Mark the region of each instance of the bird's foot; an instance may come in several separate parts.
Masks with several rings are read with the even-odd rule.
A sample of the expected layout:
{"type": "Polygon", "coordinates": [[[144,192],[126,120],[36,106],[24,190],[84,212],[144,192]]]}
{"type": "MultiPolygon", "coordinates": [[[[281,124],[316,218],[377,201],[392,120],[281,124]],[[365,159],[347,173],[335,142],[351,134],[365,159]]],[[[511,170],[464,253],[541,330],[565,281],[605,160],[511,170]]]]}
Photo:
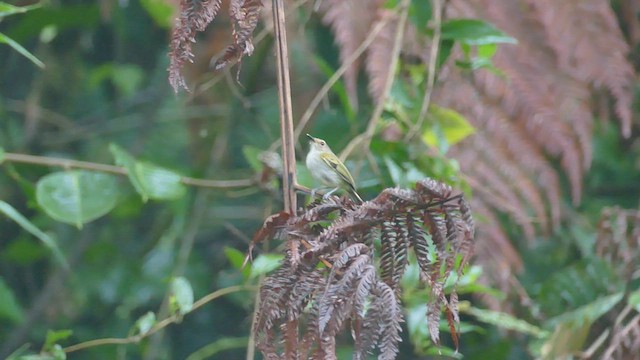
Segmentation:
{"type": "Polygon", "coordinates": [[[327,193],[323,195],[323,200],[327,200],[333,193],[339,189],[338,187],[333,189],[327,193]]]}

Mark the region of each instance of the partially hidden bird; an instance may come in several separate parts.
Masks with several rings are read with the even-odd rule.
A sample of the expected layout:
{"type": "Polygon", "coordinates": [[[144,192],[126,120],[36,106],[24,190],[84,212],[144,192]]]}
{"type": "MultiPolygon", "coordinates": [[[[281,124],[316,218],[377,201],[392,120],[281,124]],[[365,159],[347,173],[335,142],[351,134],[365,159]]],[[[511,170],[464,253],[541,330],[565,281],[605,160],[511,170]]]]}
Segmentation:
{"type": "Polygon", "coordinates": [[[310,149],[306,158],[306,165],[312,176],[321,183],[332,189],[322,197],[327,199],[331,194],[340,189],[345,190],[356,202],[360,203],[364,202],[357,192],[354,180],[352,176],[344,164],[333,152],[325,141],[307,134],[306,136],[310,139],[310,149]]]}

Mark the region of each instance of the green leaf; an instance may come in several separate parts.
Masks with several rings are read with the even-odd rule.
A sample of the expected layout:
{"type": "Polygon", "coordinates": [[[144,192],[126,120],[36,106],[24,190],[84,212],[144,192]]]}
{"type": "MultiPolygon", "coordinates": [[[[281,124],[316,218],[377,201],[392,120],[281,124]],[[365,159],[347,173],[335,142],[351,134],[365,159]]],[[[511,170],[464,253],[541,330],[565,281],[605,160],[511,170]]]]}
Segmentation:
{"type": "Polygon", "coordinates": [[[279,267],[284,255],[279,254],[261,254],[252,262],[251,269],[250,278],[255,278],[263,274],[266,274],[271,271],[279,267]]]}
{"type": "Polygon", "coordinates": [[[135,328],[139,331],[138,332],[139,335],[143,335],[147,334],[156,323],[156,316],[154,312],[149,311],[138,319],[135,324],[135,328]]]}
{"type": "Polygon", "coordinates": [[[65,360],[67,359],[66,354],[62,347],[60,345],[56,344],[55,344],[51,350],[50,351],[50,352],[55,360],[65,360]]]}
{"type": "Polygon", "coordinates": [[[486,44],[484,45],[479,45],[477,48],[477,56],[480,58],[490,59],[494,56],[497,51],[497,44],[486,44]]]}
{"type": "Polygon", "coordinates": [[[441,138],[439,135],[443,136],[447,145],[454,145],[475,132],[475,128],[467,121],[465,117],[452,109],[440,107],[432,104],[429,108],[429,112],[435,124],[424,132],[422,138],[426,144],[439,148],[441,144],[441,138]]]}
{"type": "MultiPolygon", "coordinates": [[[[355,111],[351,105],[346,88],[342,80],[338,80],[332,86],[331,90],[333,90],[338,97],[342,106],[347,119],[350,123],[354,123],[356,119],[355,111]]],[[[323,74],[329,79],[335,72],[327,62],[320,57],[316,56],[313,59],[315,63],[323,74]]]]}
{"type": "Polygon", "coordinates": [[[24,319],[24,315],[23,310],[18,303],[12,290],[8,287],[6,283],[2,277],[0,277],[0,319],[5,319],[10,321],[16,324],[21,323],[24,319]]]}
{"type": "Polygon", "coordinates": [[[35,354],[33,355],[23,355],[18,357],[17,360],[58,360],[54,355],[44,354],[35,354]]]}
{"type": "Polygon", "coordinates": [[[0,18],[2,18],[11,15],[23,13],[27,12],[27,11],[35,9],[41,7],[41,3],[37,3],[27,6],[18,7],[8,4],[4,2],[0,2],[0,18]]]}
{"type": "Polygon", "coordinates": [[[149,14],[157,25],[164,28],[169,28],[171,25],[171,20],[174,8],[170,5],[164,0],[139,0],[142,6],[149,14]]]}
{"type": "Polygon", "coordinates": [[[84,224],[105,215],[114,208],[117,202],[118,192],[116,178],[112,175],[82,170],[51,173],[40,179],[36,187],[36,198],[38,205],[42,207],[48,215],[59,221],[77,226],[79,229],[84,224]]]}
{"type": "Polygon", "coordinates": [[[113,67],[111,77],[114,85],[124,97],[128,97],[134,95],[141,85],[144,79],[144,72],[140,66],[129,64],[120,64],[113,67]]]}
{"type": "Polygon", "coordinates": [[[0,147],[0,164],[4,163],[3,162],[5,157],[5,153],[4,148],[0,147]]]}
{"type": "Polygon", "coordinates": [[[171,283],[171,296],[170,300],[173,310],[181,315],[187,314],[191,310],[193,306],[194,298],[193,290],[190,283],[186,278],[182,277],[174,277],[171,283]]]}
{"type": "Polygon", "coordinates": [[[16,51],[28,59],[43,70],[45,67],[44,63],[43,63],[21,45],[6,35],[0,32],[0,43],[4,43],[9,45],[16,51]]]}
{"type": "Polygon", "coordinates": [[[244,263],[245,255],[240,251],[234,248],[229,247],[225,247],[224,250],[225,255],[233,267],[238,270],[241,271],[244,279],[248,279],[250,275],[251,271],[251,266],[242,267],[244,263]]]}
{"type": "Polygon", "coordinates": [[[517,44],[517,40],[501,31],[490,24],[481,20],[475,19],[453,19],[443,23],[441,29],[441,38],[444,40],[454,40],[464,44],[473,45],[481,45],[503,43],[517,44]]]}
{"type": "Polygon", "coordinates": [[[408,10],[408,15],[409,19],[419,31],[423,33],[427,31],[427,25],[432,16],[432,7],[430,1],[418,0],[412,0],[408,10]]]}
{"type": "Polygon", "coordinates": [[[540,338],[542,338],[549,335],[549,333],[540,328],[525,321],[514,317],[506,313],[472,307],[468,307],[464,312],[472,315],[482,322],[493,325],[499,328],[509,330],[516,331],[524,334],[528,334],[540,338]]]}
{"type": "Polygon", "coordinates": [[[57,244],[53,237],[45,233],[38,228],[9,204],[0,200],[0,213],[2,213],[14,221],[24,229],[42,241],[43,244],[51,250],[55,258],[65,267],[69,267],[57,244]]]}
{"type": "Polygon", "coordinates": [[[638,289],[630,294],[629,297],[628,303],[633,307],[637,310],[636,311],[640,312],[640,289],[638,289]]]}
{"type": "Polygon", "coordinates": [[[622,292],[621,292],[607,296],[601,297],[590,303],[580,307],[575,310],[566,312],[547,321],[547,325],[550,327],[556,327],[563,323],[571,324],[576,327],[582,326],[582,324],[590,324],[609,311],[621,301],[624,295],[622,292]]]}
{"type": "Polygon", "coordinates": [[[58,330],[54,331],[48,329],[45,342],[43,346],[43,351],[47,352],[54,349],[54,345],[60,341],[69,338],[73,334],[73,330],[66,329],[62,330],[58,330]]]}
{"type": "Polygon", "coordinates": [[[248,145],[244,145],[242,148],[243,154],[246,160],[254,171],[258,173],[262,171],[263,165],[259,160],[259,156],[262,150],[252,146],[248,145]]]}
{"type": "Polygon", "coordinates": [[[181,182],[182,177],[176,173],[150,163],[138,161],[126,151],[115,144],[110,144],[110,150],[114,157],[117,164],[126,168],[128,177],[136,190],[145,202],[149,199],[164,200],[171,200],[180,198],[184,196],[186,192],[186,188],[181,182]]]}

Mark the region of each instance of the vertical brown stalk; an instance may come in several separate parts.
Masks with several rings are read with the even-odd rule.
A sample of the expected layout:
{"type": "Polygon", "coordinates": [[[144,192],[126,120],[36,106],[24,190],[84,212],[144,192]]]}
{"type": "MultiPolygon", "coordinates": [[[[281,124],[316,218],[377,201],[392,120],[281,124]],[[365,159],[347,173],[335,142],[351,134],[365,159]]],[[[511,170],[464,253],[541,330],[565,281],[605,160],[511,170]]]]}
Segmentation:
{"type": "MultiPolygon", "coordinates": [[[[280,108],[280,116],[282,147],[283,169],[283,191],[284,211],[295,216],[297,202],[295,190],[296,181],[294,134],[292,114],[289,63],[286,34],[285,15],[283,0],[273,0],[273,13],[276,44],[278,84],[278,89],[280,108]]],[[[286,333],[284,346],[285,350],[284,359],[296,359],[297,355],[298,331],[297,320],[293,320],[286,323],[284,332],[286,333]]]]}
{"type": "Polygon", "coordinates": [[[294,132],[292,114],[291,96],[288,53],[287,46],[285,23],[285,16],[283,0],[273,0],[273,12],[276,43],[278,86],[280,110],[283,168],[284,173],[283,182],[284,211],[294,215],[297,203],[295,190],[296,178],[295,161],[294,132]]]}

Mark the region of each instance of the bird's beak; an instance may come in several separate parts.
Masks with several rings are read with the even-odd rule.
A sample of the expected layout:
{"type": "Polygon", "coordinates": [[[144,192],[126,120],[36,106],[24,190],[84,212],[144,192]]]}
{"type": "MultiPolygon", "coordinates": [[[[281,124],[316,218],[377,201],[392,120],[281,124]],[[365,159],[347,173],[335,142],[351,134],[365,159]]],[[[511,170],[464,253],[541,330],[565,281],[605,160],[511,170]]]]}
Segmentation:
{"type": "Polygon", "coordinates": [[[308,134],[305,135],[310,139],[310,140],[315,142],[315,138],[308,134]]]}

